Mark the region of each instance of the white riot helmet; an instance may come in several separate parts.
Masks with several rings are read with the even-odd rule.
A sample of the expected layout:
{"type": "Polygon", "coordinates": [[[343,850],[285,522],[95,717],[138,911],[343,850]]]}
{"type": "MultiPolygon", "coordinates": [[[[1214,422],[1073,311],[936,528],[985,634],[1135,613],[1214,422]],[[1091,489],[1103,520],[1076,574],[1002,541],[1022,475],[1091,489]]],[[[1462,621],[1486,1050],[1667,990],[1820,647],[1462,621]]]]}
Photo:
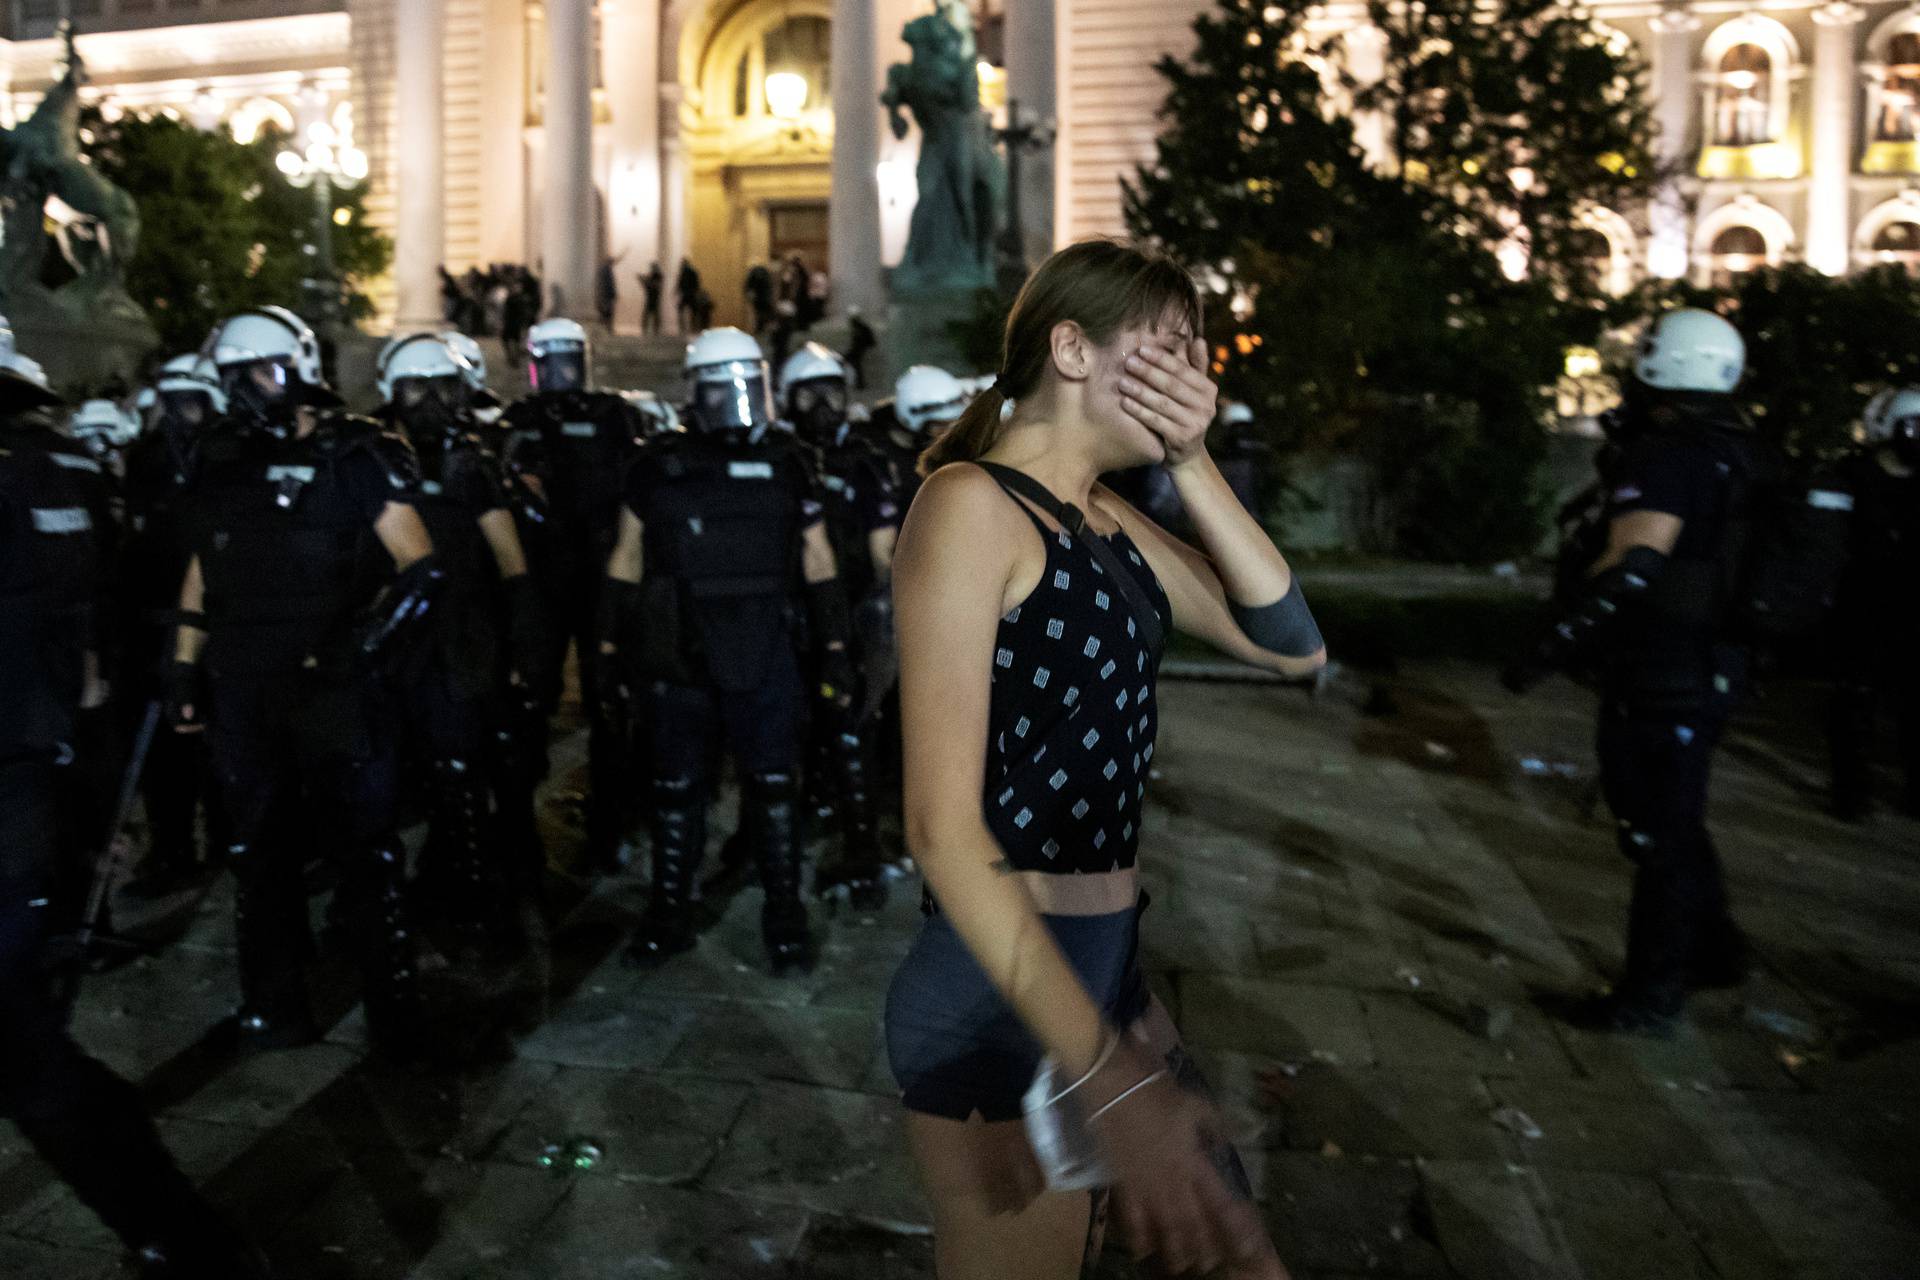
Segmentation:
{"type": "Polygon", "coordinates": [[[378,358],[376,368],[376,385],[383,402],[393,405],[399,382],[410,379],[457,379],[463,389],[470,387],[469,366],[440,335],[418,333],[389,341],[378,358]]]}
{"type": "Polygon", "coordinates": [[[1251,405],[1238,401],[1229,401],[1223,407],[1221,413],[1221,422],[1223,426],[1238,426],[1250,424],[1255,420],[1251,405]]]}
{"type": "Polygon", "coordinates": [[[85,444],[94,455],[101,456],[125,447],[137,437],[139,430],[139,419],[110,399],[98,398],[84,401],[70,418],[67,429],[69,435],[85,444]]]}
{"type": "Polygon", "coordinates": [[[653,392],[644,390],[627,390],[619,393],[622,399],[642,417],[646,425],[646,435],[650,437],[684,431],[679,414],[672,404],[653,392]]]}
{"type": "Polygon", "coordinates": [[[742,433],[756,442],[775,422],[770,373],[758,340],[738,328],[725,327],[704,331],[688,345],[684,364],[688,385],[688,415],[695,430],[706,433],[742,433]]]}
{"type": "Polygon", "coordinates": [[[167,414],[192,422],[221,415],[226,412],[227,398],[214,363],[204,355],[189,353],[174,357],[163,364],[149,392],[144,392],[138,407],[144,409],[156,404],[167,414]]]}
{"type": "Polygon", "coordinates": [[[809,342],[790,356],[780,370],[779,387],[782,416],[805,438],[821,446],[836,443],[847,426],[852,377],[850,368],[838,353],[817,342],[809,342]]]}
{"type": "Polygon", "coordinates": [[[791,391],[800,383],[821,380],[837,380],[843,383],[851,382],[851,372],[844,359],[838,353],[818,342],[810,341],[791,354],[781,368],[778,380],[780,397],[785,408],[791,391]]]}
{"type": "Polygon", "coordinates": [[[439,335],[441,340],[466,366],[464,374],[471,388],[477,392],[487,389],[488,367],[484,351],[477,339],[457,330],[446,330],[439,335]]]}
{"type": "Polygon", "coordinates": [[[457,330],[446,330],[439,335],[456,356],[467,362],[466,376],[471,392],[471,411],[475,421],[484,426],[491,426],[500,419],[505,407],[489,385],[487,359],[481,344],[474,338],[457,330]]]}
{"type": "Polygon", "coordinates": [[[530,384],[536,393],[584,390],[587,386],[590,363],[590,344],[587,332],[578,322],[563,318],[553,318],[538,323],[529,330],[525,342],[529,359],[528,374],[530,384]]]}
{"type": "Polygon", "coordinates": [[[312,391],[327,392],[318,341],[312,329],[296,314],[279,306],[267,306],[233,316],[219,324],[210,336],[206,349],[218,371],[221,383],[233,407],[264,418],[276,406],[292,398],[313,403],[312,391]],[[270,366],[280,389],[278,394],[267,391],[252,374],[258,366],[270,366]]]}
{"type": "Polygon", "coordinates": [[[1636,359],[1635,375],[1642,384],[1660,390],[1689,392],[1730,393],[1738,386],[1745,369],[1746,345],[1737,329],[1722,317],[1701,309],[1681,309],[1661,315],[1648,330],[1636,359]]]}
{"type": "Polygon", "coordinates": [[[952,374],[935,366],[919,365],[908,369],[895,382],[894,413],[902,424],[916,434],[923,434],[932,429],[945,427],[958,419],[971,399],[961,382],[952,374]]]}
{"type": "Polygon", "coordinates": [[[1903,424],[1920,420],[1920,387],[1886,388],[1874,396],[1865,409],[1862,422],[1865,440],[1872,444],[1880,444],[1893,440],[1903,424]]]}
{"type": "Polygon", "coordinates": [[[55,406],[63,402],[52,390],[42,366],[35,360],[9,346],[0,351],[0,412],[55,406]]]}

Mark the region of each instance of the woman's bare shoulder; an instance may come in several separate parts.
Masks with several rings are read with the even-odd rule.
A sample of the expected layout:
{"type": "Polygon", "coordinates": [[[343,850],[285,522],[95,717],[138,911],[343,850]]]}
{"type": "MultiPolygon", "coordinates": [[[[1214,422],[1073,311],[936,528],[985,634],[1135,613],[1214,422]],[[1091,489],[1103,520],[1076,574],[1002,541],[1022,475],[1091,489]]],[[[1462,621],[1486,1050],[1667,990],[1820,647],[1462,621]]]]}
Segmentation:
{"type": "Polygon", "coordinates": [[[903,536],[910,536],[916,526],[939,539],[957,535],[992,538],[1009,527],[1004,517],[1010,513],[1009,500],[992,477],[979,467],[966,463],[949,463],[928,476],[912,504],[903,536]]]}

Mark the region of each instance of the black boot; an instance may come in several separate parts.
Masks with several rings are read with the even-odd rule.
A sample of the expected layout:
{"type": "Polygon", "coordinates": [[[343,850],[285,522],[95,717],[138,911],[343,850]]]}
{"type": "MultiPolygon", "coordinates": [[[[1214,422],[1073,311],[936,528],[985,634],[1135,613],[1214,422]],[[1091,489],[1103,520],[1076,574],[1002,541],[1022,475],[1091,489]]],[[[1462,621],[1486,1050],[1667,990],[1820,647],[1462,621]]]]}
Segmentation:
{"type": "Polygon", "coordinates": [[[354,870],[360,889],[354,896],[356,942],[363,983],[363,994],[370,1038],[377,1051],[399,1062],[417,1062],[428,1056],[429,1041],[424,1000],[419,987],[417,947],[405,896],[405,850],[396,836],[372,844],[354,870]]]}
{"type": "Polygon", "coordinates": [[[706,835],[706,799],[692,779],[682,777],[655,780],[652,819],[652,885],[650,903],[627,953],[631,962],[650,967],[691,949],[697,941],[692,916],[692,888],[704,850],[706,835]]]}
{"type": "Polygon", "coordinates": [[[478,772],[467,760],[454,759],[435,762],[436,791],[433,818],[434,838],[442,860],[441,881],[446,916],[464,946],[497,951],[508,949],[512,912],[504,898],[504,883],[491,864],[490,846],[482,829],[487,800],[478,772]]]}
{"type": "Polygon", "coordinates": [[[838,859],[819,868],[815,882],[816,893],[827,894],[844,887],[855,910],[876,912],[886,906],[888,892],[863,747],[857,734],[845,733],[834,735],[835,763],[840,784],[841,852],[838,859]]]}
{"type": "Polygon", "coordinates": [[[303,963],[312,946],[307,930],[302,868],[290,860],[291,849],[255,842],[236,842],[227,850],[236,875],[236,932],[242,1002],[236,1016],[236,1045],[243,1053],[298,1047],[316,1042],[319,1038],[305,986],[303,963]]]}
{"type": "Polygon", "coordinates": [[[763,936],[774,975],[811,971],[815,958],[806,909],[801,893],[801,853],[796,785],[791,774],[756,775],[746,781],[742,804],[757,835],[763,887],[766,895],[762,915],[763,936]]]}

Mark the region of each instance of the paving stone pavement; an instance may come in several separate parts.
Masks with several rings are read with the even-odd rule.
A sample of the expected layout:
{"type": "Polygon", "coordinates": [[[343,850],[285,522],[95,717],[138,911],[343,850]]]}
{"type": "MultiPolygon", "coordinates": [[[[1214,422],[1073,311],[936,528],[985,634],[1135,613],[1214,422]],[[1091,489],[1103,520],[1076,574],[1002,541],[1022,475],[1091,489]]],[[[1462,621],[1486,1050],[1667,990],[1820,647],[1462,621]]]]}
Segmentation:
{"type": "MultiPolygon", "coordinates": [[[[1537,994],[1589,988],[1618,963],[1628,877],[1591,794],[1590,696],[1563,684],[1516,701],[1474,667],[1428,665],[1394,676],[1383,699],[1348,681],[1316,701],[1290,689],[1218,683],[1169,683],[1144,855],[1153,904],[1143,923],[1151,976],[1211,1076],[1294,1276],[1796,1280],[1920,1277],[1920,824],[1897,818],[1846,828],[1818,812],[1817,702],[1789,689],[1743,718],[1716,781],[1714,823],[1735,903],[1761,961],[1745,989],[1702,997],[1672,1042],[1604,1039],[1566,1031],[1536,1006],[1537,994]],[[1528,775],[1523,756],[1572,765],[1573,777],[1528,775]]],[[[169,949],[90,982],[75,1020],[78,1038],[117,1069],[144,1082],[165,1139],[211,1196],[262,1240],[288,1280],[843,1277],[920,1280],[933,1274],[927,1210],[914,1182],[878,1031],[887,977],[918,923],[910,882],[879,918],[822,920],[823,962],[810,977],[777,982],[762,974],[755,891],[735,898],[696,951],[651,974],[622,967],[618,949],[644,897],[638,883],[616,880],[573,904],[541,961],[467,982],[447,971],[440,983],[516,1026],[512,1050],[457,1076],[393,1074],[366,1060],[359,1014],[345,1012],[324,1045],[235,1063],[214,1052],[208,1032],[234,997],[229,891],[173,905],[169,949]],[[542,1168],[546,1146],[588,1136],[604,1153],[587,1171],[542,1168]]],[[[112,1239],[0,1124],[0,1276],[88,1280],[123,1274],[112,1239]]],[[[571,838],[555,803],[553,838],[571,838]]]]}

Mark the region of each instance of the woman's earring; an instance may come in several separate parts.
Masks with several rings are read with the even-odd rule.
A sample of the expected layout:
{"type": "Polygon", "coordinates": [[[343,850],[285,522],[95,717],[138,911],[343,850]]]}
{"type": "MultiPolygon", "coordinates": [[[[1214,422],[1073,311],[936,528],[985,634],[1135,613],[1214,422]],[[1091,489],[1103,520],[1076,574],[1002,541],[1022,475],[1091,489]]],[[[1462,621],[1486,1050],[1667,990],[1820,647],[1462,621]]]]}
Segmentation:
{"type": "Polygon", "coordinates": [[[1009,422],[1014,415],[1016,402],[1010,398],[1004,398],[999,411],[999,419],[1003,424],[1009,422]]]}

